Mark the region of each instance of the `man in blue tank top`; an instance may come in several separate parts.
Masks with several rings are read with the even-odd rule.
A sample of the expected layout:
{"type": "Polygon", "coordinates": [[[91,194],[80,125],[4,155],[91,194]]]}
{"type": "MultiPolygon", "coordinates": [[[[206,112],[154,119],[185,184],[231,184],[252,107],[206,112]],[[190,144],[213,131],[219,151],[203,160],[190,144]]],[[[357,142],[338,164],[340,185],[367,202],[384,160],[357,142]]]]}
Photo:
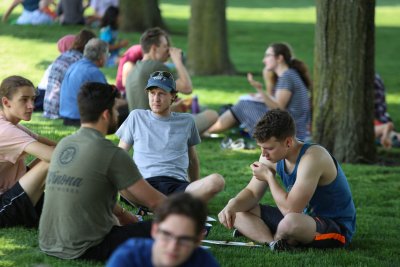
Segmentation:
{"type": "Polygon", "coordinates": [[[218,216],[221,223],[228,228],[237,228],[236,233],[240,233],[255,241],[268,244],[272,250],[285,250],[296,246],[320,248],[332,248],[348,246],[355,231],[356,212],[351,193],[346,177],[336,159],[323,147],[301,142],[295,138],[295,125],[293,119],[287,111],[277,110],[271,110],[259,121],[253,135],[262,151],[259,161],[250,165],[253,175],[251,181],[236,197],[232,198],[218,216]],[[276,207],[258,204],[264,195],[268,187],[276,204],[276,207]],[[280,175],[284,189],[276,179],[276,174],[280,175]]]}

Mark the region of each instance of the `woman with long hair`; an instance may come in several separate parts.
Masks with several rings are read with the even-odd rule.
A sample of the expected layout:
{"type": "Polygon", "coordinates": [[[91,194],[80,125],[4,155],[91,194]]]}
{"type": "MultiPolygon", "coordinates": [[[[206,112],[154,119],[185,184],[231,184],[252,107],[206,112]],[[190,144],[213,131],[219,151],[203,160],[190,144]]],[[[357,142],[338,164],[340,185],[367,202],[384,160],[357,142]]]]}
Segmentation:
{"type": "Polygon", "coordinates": [[[222,114],[214,125],[209,128],[208,133],[222,132],[236,125],[240,124],[245,127],[251,135],[255,126],[259,119],[270,109],[278,109],[287,110],[294,118],[296,125],[296,137],[304,141],[308,136],[308,129],[311,119],[309,90],[311,87],[311,82],[306,65],[301,61],[294,58],[289,45],[282,43],[273,43],[266,50],[263,60],[265,66],[263,70],[263,75],[266,86],[266,90],[263,89],[262,83],[254,80],[252,74],[248,73],[247,78],[249,82],[258,92],[250,98],[243,98],[236,104],[222,114]]]}

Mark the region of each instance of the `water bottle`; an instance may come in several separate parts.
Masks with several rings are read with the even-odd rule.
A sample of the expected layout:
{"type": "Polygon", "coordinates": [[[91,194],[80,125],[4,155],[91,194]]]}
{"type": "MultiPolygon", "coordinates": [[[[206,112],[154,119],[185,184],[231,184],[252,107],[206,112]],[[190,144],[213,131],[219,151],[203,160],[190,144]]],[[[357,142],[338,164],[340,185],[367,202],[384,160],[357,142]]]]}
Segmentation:
{"type": "Polygon", "coordinates": [[[200,106],[199,108],[198,98],[196,94],[194,97],[193,95],[191,107],[192,114],[196,114],[200,112],[200,106]]]}

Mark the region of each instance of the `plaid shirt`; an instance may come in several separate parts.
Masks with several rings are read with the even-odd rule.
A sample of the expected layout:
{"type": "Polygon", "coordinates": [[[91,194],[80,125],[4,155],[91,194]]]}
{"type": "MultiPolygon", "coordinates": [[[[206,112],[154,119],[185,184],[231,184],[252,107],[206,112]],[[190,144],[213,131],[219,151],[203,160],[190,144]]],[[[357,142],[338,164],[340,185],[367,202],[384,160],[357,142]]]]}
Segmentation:
{"type": "Polygon", "coordinates": [[[61,84],[63,80],[69,66],[79,60],[83,57],[82,53],[76,50],[70,50],[60,55],[53,63],[51,70],[49,75],[48,82],[44,99],[43,108],[43,116],[47,118],[54,119],[60,118],[59,112],[60,100],[60,96],[61,84]]]}

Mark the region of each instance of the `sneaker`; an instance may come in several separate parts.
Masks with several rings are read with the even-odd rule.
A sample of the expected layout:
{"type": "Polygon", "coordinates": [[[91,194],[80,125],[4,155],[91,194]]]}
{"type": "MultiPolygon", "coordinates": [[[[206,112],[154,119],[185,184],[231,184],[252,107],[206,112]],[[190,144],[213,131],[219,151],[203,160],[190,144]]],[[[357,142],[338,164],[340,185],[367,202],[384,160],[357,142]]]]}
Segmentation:
{"type": "Polygon", "coordinates": [[[206,238],[209,234],[211,230],[212,226],[210,223],[205,223],[205,225],[203,231],[204,238],[206,238]]]}
{"type": "Polygon", "coordinates": [[[231,138],[225,137],[221,142],[220,146],[221,146],[222,149],[230,149],[232,142],[233,142],[231,138]]]}
{"type": "Polygon", "coordinates": [[[232,234],[233,237],[240,237],[244,235],[237,229],[234,229],[233,233],[232,234]]]}
{"type": "Polygon", "coordinates": [[[275,240],[270,243],[269,244],[270,250],[272,251],[276,251],[278,252],[283,251],[287,251],[291,249],[291,247],[287,242],[285,239],[278,239],[280,240],[275,240]]]}

